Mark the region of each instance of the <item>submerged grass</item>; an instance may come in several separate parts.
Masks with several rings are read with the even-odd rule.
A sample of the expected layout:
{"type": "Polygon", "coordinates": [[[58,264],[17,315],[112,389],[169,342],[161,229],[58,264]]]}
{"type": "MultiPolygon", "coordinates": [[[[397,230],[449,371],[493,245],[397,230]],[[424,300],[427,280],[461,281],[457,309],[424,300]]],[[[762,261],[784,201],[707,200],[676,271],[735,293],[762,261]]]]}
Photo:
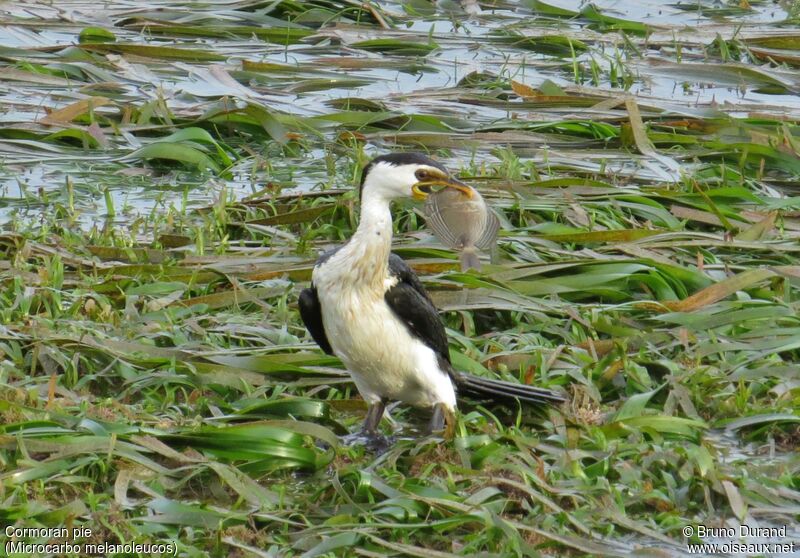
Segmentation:
{"type": "Polygon", "coordinates": [[[471,17],[452,4],[318,1],[192,5],[180,1],[138,6],[73,2],[68,22],[51,4],[3,5],[0,50],[0,213],[0,515],[5,526],[90,527],[88,542],[170,542],[181,556],[687,555],[686,525],[787,525],[787,541],[799,539],[800,327],[798,320],[798,123],[795,14],[752,1],[722,7],[705,2],[618,13],[604,5],[558,6],[543,2],[465,3],[471,17]],[[418,271],[443,314],[457,368],[567,391],[570,404],[538,414],[465,403],[452,443],[416,435],[422,419],[405,407],[392,410],[399,441],[382,455],[339,445],[338,438],[359,425],[365,408],[339,362],[316,349],[299,320],[295,301],[320,250],[346,240],[356,224],[354,184],[364,163],[377,152],[407,148],[429,150],[481,190],[503,221],[497,252],[481,272],[460,273],[457,255],[436,243],[412,205],[398,206],[395,249],[418,271]]]}

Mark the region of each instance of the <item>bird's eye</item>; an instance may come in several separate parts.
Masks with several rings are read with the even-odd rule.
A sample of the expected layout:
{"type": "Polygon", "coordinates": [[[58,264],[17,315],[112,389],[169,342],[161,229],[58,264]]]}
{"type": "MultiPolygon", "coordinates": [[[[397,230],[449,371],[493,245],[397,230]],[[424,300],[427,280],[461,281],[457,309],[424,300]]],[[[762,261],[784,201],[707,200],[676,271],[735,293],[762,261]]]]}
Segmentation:
{"type": "Polygon", "coordinates": [[[415,173],[416,178],[421,181],[427,179],[429,176],[429,172],[423,169],[418,169],[415,173]]]}

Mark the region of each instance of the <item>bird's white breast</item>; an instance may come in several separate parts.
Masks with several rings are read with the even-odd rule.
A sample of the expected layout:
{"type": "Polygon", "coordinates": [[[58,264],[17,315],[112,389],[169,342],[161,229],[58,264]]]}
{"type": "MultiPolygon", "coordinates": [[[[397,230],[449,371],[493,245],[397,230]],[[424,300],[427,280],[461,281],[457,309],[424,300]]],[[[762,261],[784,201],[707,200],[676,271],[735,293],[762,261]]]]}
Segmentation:
{"type": "MultiPolygon", "coordinates": [[[[440,369],[435,352],[410,333],[406,326],[396,316],[384,300],[384,293],[397,283],[397,278],[389,275],[384,265],[382,270],[360,268],[345,252],[348,246],[314,269],[313,280],[319,296],[326,335],[335,353],[346,365],[363,397],[371,404],[379,399],[398,400],[414,406],[429,407],[437,403],[444,403],[451,409],[455,408],[455,392],[449,376],[440,369]],[[376,271],[381,272],[383,281],[374,280],[376,271]]],[[[368,254],[361,254],[359,261],[376,262],[368,254]]]]}

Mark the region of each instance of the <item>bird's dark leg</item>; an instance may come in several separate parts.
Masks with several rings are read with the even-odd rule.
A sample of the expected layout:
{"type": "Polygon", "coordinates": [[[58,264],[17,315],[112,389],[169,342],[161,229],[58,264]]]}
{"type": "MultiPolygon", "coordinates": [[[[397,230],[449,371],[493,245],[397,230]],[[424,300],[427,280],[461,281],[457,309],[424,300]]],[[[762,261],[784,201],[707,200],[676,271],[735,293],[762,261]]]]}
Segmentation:
{"type": "Polygon", "coordinates": [[[442,432],[443,437],[448,440],[453,438],[455,433],[455,416],[452,410],[448,409],[443,403],[437,403],[434,407],[433,414],[429,423],[428,429],[430,434],[442,432]]]}
{"type": "Polygon", "coordinates": [[[365,419],[362,432],[370,437],[374,437],[378,432],[378,428],[381,420],[384,414],[386,404],[384,400],[382,399],[371,405],[369,405],[365,419]]]}
{"type": "Polygon", "coordinates": [[[366,448],[378,454],[382,453],[391,446],[391,439],[385,437],[379,432],[378,428],[385,411],[386,404],[384,400],[380,400],[375,403],[368,405],[368,409],[362,429],[356,433],[349,434],[343,437],[341,441],[346,446],[363,444],[366,448]]]}

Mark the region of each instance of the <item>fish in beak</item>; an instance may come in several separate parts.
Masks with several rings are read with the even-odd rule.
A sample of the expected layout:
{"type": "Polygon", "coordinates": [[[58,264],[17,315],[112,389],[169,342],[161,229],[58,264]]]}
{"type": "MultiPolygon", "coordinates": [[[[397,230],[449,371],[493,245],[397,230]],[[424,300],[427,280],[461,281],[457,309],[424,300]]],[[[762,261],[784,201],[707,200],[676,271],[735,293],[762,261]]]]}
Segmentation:
{"type": "Polygon", "coordinates": [[[441,191],[447,188],[450,188],[458,191],[469,200],[473,197],[475,190],[457,179],[448,176],[448,178],[422,181],[418,182],[412,186],[412,195],[415,200],[422,201],[427,199],[429,195],[436,191],[441,191]]]}
{"type": "Polygon", "coordinates": [[[500,223],[497,216],[477,190],[463,183],[455,181],[447,184],[448,188],[441,188],[426,196],[425,210],[426,224],[441,242],[451,248],[459,251],[462,272],[472,268],[481,270],[479,251],[491,251],[496,244],[500,223]]]}

